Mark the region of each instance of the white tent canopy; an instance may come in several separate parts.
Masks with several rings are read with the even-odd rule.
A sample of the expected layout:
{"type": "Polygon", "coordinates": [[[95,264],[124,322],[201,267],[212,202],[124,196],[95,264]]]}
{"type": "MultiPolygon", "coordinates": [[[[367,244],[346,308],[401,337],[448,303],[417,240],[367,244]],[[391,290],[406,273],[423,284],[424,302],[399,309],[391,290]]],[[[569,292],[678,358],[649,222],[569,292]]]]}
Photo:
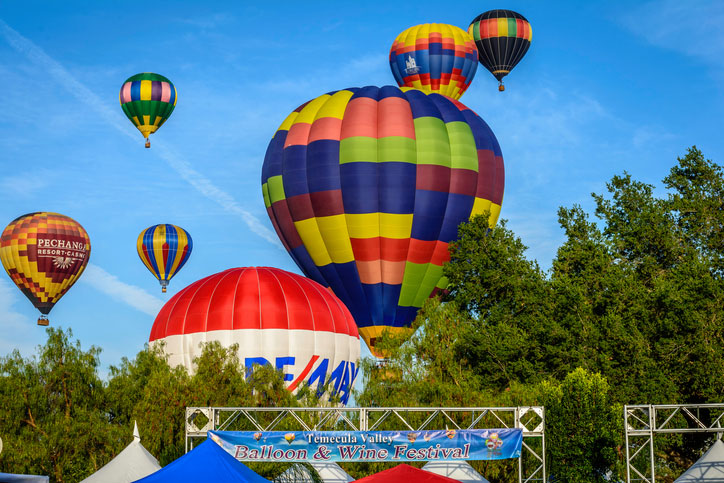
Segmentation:
{"type": "MultiPolygon", "coordinates": [[[[326,483],[348,483],[355,480],[349,475],[337,464],[333,462],[310,462],[309,464],[316,470],[320,478],[326,483]]],[[[291,467],[277,479],[274,481],[283,482],[313,482],[312,476],[309,474],[309,470],[304,465],[295,465],[291,467]]]]}
{"type": "Polygon", "coordinates": [[[724,444],[721,440],[717,440],[702,457],[674,482],[676,483],[724,483],[724,444]]]}
{"type": "Polygon", "coordinates": [[[161,468],[158,462],[141,444],[137,426],[134,422],[134,440],[112,460],[93,474],[80,483],[130,483],[145,477],[155,472],[161,468]]]}
{"type": "Polygon", "coordinates": [[[489,483],[487,479],[486,479],[476,471],[465,461],[431,461],[424,465],[422,469],[438,475],[445,476],[464,483],[489,483]]]}

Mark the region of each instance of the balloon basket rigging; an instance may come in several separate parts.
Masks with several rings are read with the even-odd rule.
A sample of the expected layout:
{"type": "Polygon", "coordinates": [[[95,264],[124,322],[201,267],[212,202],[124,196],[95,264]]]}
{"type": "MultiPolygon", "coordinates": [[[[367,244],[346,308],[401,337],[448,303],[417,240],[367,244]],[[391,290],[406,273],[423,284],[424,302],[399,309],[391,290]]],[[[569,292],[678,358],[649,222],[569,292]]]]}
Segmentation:
{"type": "Polygon", "coordinates": [[[145,144],[145,148],[149,148],[151,147],[150,140],[147,139],[145,144]]]}

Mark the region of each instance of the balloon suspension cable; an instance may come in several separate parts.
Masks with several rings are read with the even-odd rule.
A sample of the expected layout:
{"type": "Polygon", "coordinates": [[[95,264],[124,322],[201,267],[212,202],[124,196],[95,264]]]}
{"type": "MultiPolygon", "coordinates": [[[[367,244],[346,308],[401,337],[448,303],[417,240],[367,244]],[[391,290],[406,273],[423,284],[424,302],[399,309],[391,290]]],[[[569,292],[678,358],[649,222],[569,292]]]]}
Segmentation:
{"type": "Polygon", "coordinates": [[[151,144],[150,145],[150,141],[147,137],[146,139],[145,148],[150,148],[151,144]]]}
{"type": "Polygon", "coordinates": [[[502,84],[502,80],[499,84],[498,90],[501,92],[505,91],[505,87],[503,83],[502,84]]]}
{"type": "Polygon", "coordinates": [[[42,315],[38,318],[37,323],[37,325],[40,326],[47,326],[49,325],[49,321],[46,315],[42,315]]]}

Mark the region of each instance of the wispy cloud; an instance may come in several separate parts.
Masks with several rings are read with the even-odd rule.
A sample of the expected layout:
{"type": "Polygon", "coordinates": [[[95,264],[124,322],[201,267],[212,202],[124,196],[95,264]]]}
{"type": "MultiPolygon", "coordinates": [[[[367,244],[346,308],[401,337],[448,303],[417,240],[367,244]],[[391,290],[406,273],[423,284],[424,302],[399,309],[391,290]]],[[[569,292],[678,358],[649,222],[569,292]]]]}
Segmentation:
{"type": "Polygon", "coordinates": [[[0,354],[7,354],[16,348],[25,354],[32,352],[35,346],[29,339],[21,341],[17,334],[24,334],[30,329],[35,322],[22,314],[14,311],[13,306],[19,299],[17,289],[12,283],[4,279],[0,279],[0,354]]]}
{"type": "Polygon", "coordinates": [[[0,178],[0,191],[7,195],[14,197],[20,197],[31,198],[38,192],[42,191],[49,185],[47,178],[53,174],[46,170],[33,170],[35,171],[7,176],[0,178]]]}
{"type": "Polygon", "coordinates": [[[113,298],[130,306],[142,312],[155,317],[158,313],[164,302],[158,298],[151,295],[141,288],[123,282],[97,265],[89,264],[86,268],[83,275],[79,280],[90,285],[113,298]]]}
{"type": "Polygon", "coordinates": [[[652,44],[661,47],[669,49],[716,64],[721,66],[724,53],[724,30],[720,29],[724,21],[724,2],[717,0],[691,0],[684,2],[677,0],[656,0],[627,10],[627,14],[620,18],[623,25],[652,44]]]}
{"type": "MultiPolygon", "coordinates": [[[[0,20],[0,33],[12,48],[47,71],[49,75],[72,95],[97,113],[102,120],[136,142],[138,134],[132,127],[119,116],[117,110],[113,109],[96,94],[80,82],[58,62],[46,54],[42,49],[0,20]]],[[[240,217],[254,233],[283,250],[275,234],[270,230],[254,215],[237,202],[231,195],[216,186],[213,182],[191,167],[189,163],[162,143],[154,142],[154,152],[182,177],[187,182],[204,196],[220,205],[228,211],[240,217]]]]}

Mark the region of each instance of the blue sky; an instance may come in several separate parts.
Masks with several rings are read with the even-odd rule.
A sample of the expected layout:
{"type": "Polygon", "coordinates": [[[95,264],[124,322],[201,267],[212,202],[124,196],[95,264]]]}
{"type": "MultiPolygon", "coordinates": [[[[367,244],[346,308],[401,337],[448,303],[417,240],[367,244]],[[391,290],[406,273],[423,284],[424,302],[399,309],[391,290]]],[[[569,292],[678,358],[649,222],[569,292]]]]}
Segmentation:
{"type": "MultiPolygon", "coordinates": [[[[603,192],[607,179],[626,170],[636,178],[657,185],[687,147],[695,144],[711,159],[723,163],[722,127],[724,64],[724,2],[614,1],[405,2],[367,1],[345,8],[341,2],[274,2],[267,5],[238,2],[68,2],[5,2],[0,13],[0,78],[4,79],[0,108],[0,226],[31,211],[56,211],[72,217],[83,225],[91,237],[92,253],[87,271],[50,313],[52,326],[71,327],[84,346],[100,346],[103,369],[142,349],[158,309],[174,293],[199,278],[236,266],[273,266],[300,273],[278,242],[265,212],[260,186],[260,171],[267,144],[286,115],[298,105],[325,92],[353,86],[394,84],[387,60],[392,40],[405,28],[425,22],[449,23],[465,28],[478,13],[491,8],[508,8],[526,15],[533,27],[533,43],[526,57],[506,80],[507,91],[498,94],[496,81],[481,67],[461,101],[482,116],[494,130],[503,151],[506,169],[506,189],[501,216],[529,248],[528,255],[547,269],[563,239],[556,217],[557,208],[577,203],[591,211],[590,192],[603,192]],[[118,89],[127,77],[147,70],[170,77],[178,89],[178,104],[171,118],[152,138],[152,149],[144,149],[142,137],[125,118],[118,103],[118,89]],[[195,242],[190,260],[164,293],[137,257],[134,241],[142,229],[157,223],[173,223],[188,229],[195,242]]],[[[44,330],[36,325],[37,312],[4,274],[0,280],[0,356],[18,347],[27,356],[46,339],[44,330]]]]}

